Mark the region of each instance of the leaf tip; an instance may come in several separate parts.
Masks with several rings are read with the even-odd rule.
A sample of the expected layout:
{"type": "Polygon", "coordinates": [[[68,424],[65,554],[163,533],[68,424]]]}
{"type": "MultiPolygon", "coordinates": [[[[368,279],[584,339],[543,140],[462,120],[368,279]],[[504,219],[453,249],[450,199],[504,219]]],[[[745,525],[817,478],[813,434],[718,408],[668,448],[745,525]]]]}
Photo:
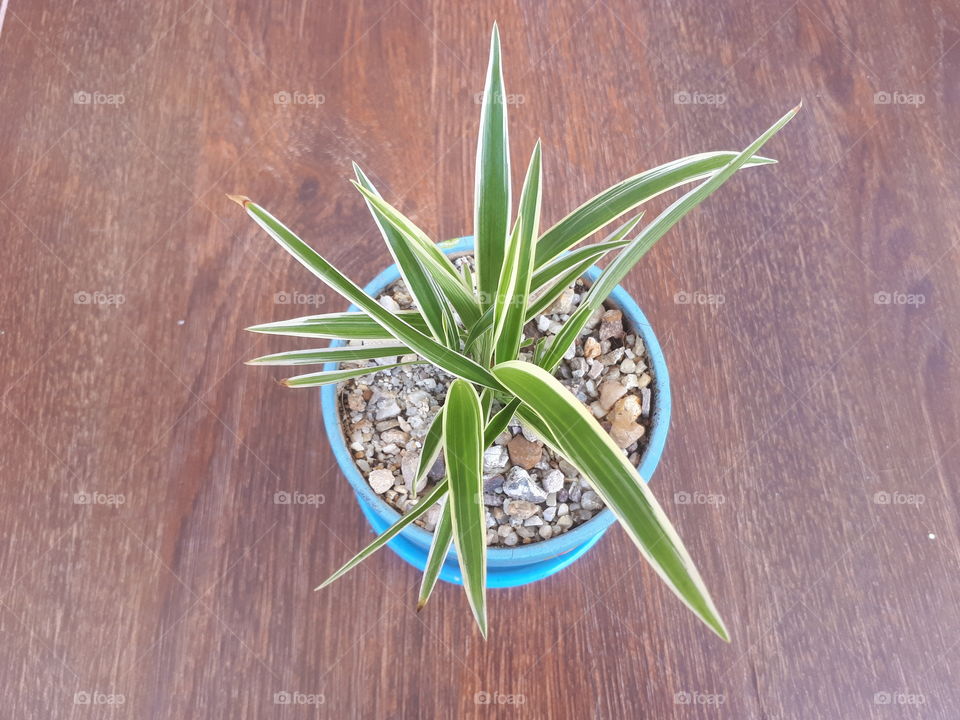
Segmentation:
{"type": "Polygon", "coordinates": [[[247,197],[242,195],[232,194],[227,193],[225,196],[245,209],[246,209],[247,205],[251,203],[251,200],[247,197]]]}

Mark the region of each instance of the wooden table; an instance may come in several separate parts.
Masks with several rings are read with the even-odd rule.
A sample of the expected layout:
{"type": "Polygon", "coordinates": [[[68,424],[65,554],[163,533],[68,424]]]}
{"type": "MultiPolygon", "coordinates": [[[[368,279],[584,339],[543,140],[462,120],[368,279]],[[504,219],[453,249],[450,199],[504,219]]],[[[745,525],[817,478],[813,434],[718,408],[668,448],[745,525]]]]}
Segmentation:
{"type": "Polygon", "coordinates": [[[957,243],[959,209],[960,5],[947,3],[809,1],[751,3],[525,2],[470,9],[451,2],[275,3],[48,3],[12,0],[0,36],[0,228],[0,378],[4,395],[0,447],[2,716],[14,718],[415,718],[419,717],[656,718],[956,718],[960,706],[958,572],[960,301],[957,243]],[[470,232],[475,139],[489,28],[495,17],[502,26],[516,180],[537,136],[544,141],[547,224],[621,177],[695,151],[741,148],[802,97],[805,110],[767,149],[781,165],[741,173],[660,243],[626,281],[664,340],[674,388],[673,428],[653,486],[695,557],[733,633],[729,646],[708,634],[659,582],[618,527],[572,569],[532,586],[490,593],[491,637],[481,641],[459,588],[443,585],[423,614],[413,612],[419,574],[386,551],[322,593],[310,589],[371,537],[325,440],[316,393],[276,387],[273,372],[241,364],[256,354],[300,344],[243,333],[248,324],[345,307],[244,218],[223,193],[245,192],[282,217],[353,278],[365,283],[389,258],[349,178],[356,159],[394,201],[439,239],[470,232]],[[323,493],[320,506],[275,505],[274,492],[323,493]]]}

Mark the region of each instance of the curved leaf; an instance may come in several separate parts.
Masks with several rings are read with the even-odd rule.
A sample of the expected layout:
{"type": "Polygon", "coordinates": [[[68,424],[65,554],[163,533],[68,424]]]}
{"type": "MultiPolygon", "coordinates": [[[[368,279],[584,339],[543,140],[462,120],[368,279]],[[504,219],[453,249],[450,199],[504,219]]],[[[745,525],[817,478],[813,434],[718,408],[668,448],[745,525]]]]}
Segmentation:
{"type": "Polygon", "coordinates": [[[452,523],[449,503],[444,498],[440,519],[435,529],[421,583],[418,600],[417,611],[421,610],[426,604],[435,586],[453,539],[452,523]]]}
{"type": "Polygon", "coordinates": [[[371,345],[369,346],[350,346],[338,348],[303,349],[272,354],[245,361],[247,365],[293,366],[300,365],[319,364],[334,361],[342,361],[365,360],[406,355],[411,353],[408,347],[401,345],[371,345]]]}
{"type": "Polygon", "coordinates": [[[494,373],[542,422],[548,431],[542,438],[559,452],[590,481],[592,487],[614,513],[643,554],[672,590],[706,624],[724,640],[729,640],[728,633],[694,564],[661,507],[636,471],[592,415],[561,383],[540,367],[520,361],[510,361],[494,367],[494,373]]]}
{"type": "Polygon", "coordinates": [[[408,325],[387,310],[339,271],[268,212],[248,199],[238,199],[250,216],[283,247],[300,262],[335,291],[351,301],[413,351],[453,375],[464,378],[482,385],[499,389],[499,385],[488,369],[408,325]]]}
{"type": "MultiPolygon", "coordinates": [[[[252,332],[287,336],[353,340],[394,340],[394,336],[381,325],[361,312],[342,312],[303,317],[251,326],[245,329],[252,332]]],[[[418,311],[400,311],[394,315],[403,322],[424,333],[427,332],[426,322],[418,311]]]]}
{"type": "MultiPolygon", "coordinates": [[[[722,168],[738,154],[734,152],[720,151],[693,155],[667,163],[626,179],[607,189],[579,207],[543,234],[537,244],[536,267],[540,267],[564,251],[574,246],[619,216],[656,196],[683,184],[705,178],[722,168]]],[[[775,163],[771,158],[757,157],[748,161],[747,167],[775,163]]]]}
{"type": "Polygon", "coordinates": [[[745,149],[719,171],[674,202],[638,234],[617,256],[603,272],[573,314],[553,340],[548,351],[538,364],[551,370],[556,367],[565,352],[579,335],[590,316],[603,302],[632,267],[657,241],[685,215],[721,186],[742,166],[800,110],[799,105],[787,113],[745,149]]]}
{"type": "Polygon", "coordinates": [[[281,385],[293,388],[314,387],[372,374],[384,370],[412,364],[421,364],[425,361],[420,360],[409,362],[402,362],[383,365],[375,365],[361,368],[332,370],[294,376],[280,380],[281,385]]]}
{"type": "Polygon", "coordinates": [[[464,587],[471,609],[484,637],[487,633],[486,594],[486,543],[485,510],[482,500],[482,442],[483,426],[479,397],[471,384],[459,378],[450,385],[443,413],[444,452],[449,490],[449,500],[452,523],[452,532],[463,577],[464,587]]]}
{"type": "Polygon", "coordinates": [[[476,270],[482,309],[492,304],[503,262],[510,219],[511,198],[508,141],[507,108],[500,54],[500,41],[498,28],[495,22],[492,33],[489,61],[482,103],[476,162],[474,229],[476,248],[476,270]]]}
{"type": "Polygon", "coordinates": [[[379,549],[401,532],[406,527],[423,514],[447,492],[447,484],[445,480],[435,486],[433,490],[422,498],[420,502],[403,515],[389,528],[380,535],[315,589],[320,590],[341,577],[379,549]]]}
{"type": "MultiPolygon", "coordinates": [[[[433,278],[424,267],[415,248],[415,244],[408,241],[383,215],[370,199],[366,198],[366,203],[385,241],[403,280],[430,328],[433,337],[448,347],[455,347],[456,336],[455,327],[450,308],[433,278]]],[[[358,165],[353,164],[359,187],[363,187],[371,193],[379,197],[379,193],[358,165]]]]}

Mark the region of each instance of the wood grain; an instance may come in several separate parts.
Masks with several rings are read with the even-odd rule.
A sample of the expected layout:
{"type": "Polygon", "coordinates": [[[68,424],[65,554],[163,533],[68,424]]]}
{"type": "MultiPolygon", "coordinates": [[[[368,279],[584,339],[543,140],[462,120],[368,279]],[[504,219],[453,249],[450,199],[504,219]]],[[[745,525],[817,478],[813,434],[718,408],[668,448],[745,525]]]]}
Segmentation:
{"type": "MultiPolygon", "coordinates": [[[[159,2],[60,5],[12,0],[0,36],[0,229],[0,381],[4,395],[0,439],[1,715],[20,718],[412,718],[416,717],[695,718],[953,718],[960,700],[958,536],[960,261],[956,248],[960,210],[960,5],[934,0],[634,3],[623,0],[465,4],[425,0],[348,3],[159,2]],[[664,589],[618,528],[567,572],[528,587],[490,593],[490,641],[481,642],[459,589],[443,585],[422,615],[414,613],[418,573],[384,552],[321,594],[310,589],[370,536],[325,443],[316,394],[283,390],[241,360],[295,344],[250,336],[244,326],[313,310],[274,302],[277,293],[325,293],[223,197],[243,191],[286,220],[355,280],[367,282],[389,258],[348,178],[355,159],[387,195],[437,238],[469,233],[476,124],[489,27],[496,18],[502,27],[516,182],[536,137],[544,140],[545,223],[622,177],[687,153],[742,147],[802,97],[806,109],[768,148],[780,165],[742,173],[673,231],[626,280],[665,344],[675,394],[673,430],[653,486],[694,554],[732,632],[731,645],[716,640],[664,589]],[[276,506],[272,496],[283,489],[325,494],[320,507],[276,506]],[[283,691],[323,697],[322,705],[275,704],[283,691]],[[276,104],[283,92],[322,96],[310,104],[276,104]],[[712,304],[677,302],[680,293],[714,295],[712,304]],[[478,692],[523,704],[477,704],[478,692]],[[713,501],[681,505],[679,492],[713,501]]],[[[328,311],[344,307],[330,293],[313,299],[328,311]]]]}

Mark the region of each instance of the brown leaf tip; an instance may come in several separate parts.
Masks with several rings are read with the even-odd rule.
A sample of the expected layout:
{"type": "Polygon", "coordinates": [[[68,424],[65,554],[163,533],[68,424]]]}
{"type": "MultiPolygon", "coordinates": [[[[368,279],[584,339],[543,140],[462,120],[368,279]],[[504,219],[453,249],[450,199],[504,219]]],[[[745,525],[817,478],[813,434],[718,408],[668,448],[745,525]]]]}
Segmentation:
{"type": "Polygon", "coordinates": [[[228,198],[242,207],[246,208],[247,204],[251,203],[251,200],[247,197],[242,195],[238,195],[232,194],[227,193],[226,195],[228,198]]]}

